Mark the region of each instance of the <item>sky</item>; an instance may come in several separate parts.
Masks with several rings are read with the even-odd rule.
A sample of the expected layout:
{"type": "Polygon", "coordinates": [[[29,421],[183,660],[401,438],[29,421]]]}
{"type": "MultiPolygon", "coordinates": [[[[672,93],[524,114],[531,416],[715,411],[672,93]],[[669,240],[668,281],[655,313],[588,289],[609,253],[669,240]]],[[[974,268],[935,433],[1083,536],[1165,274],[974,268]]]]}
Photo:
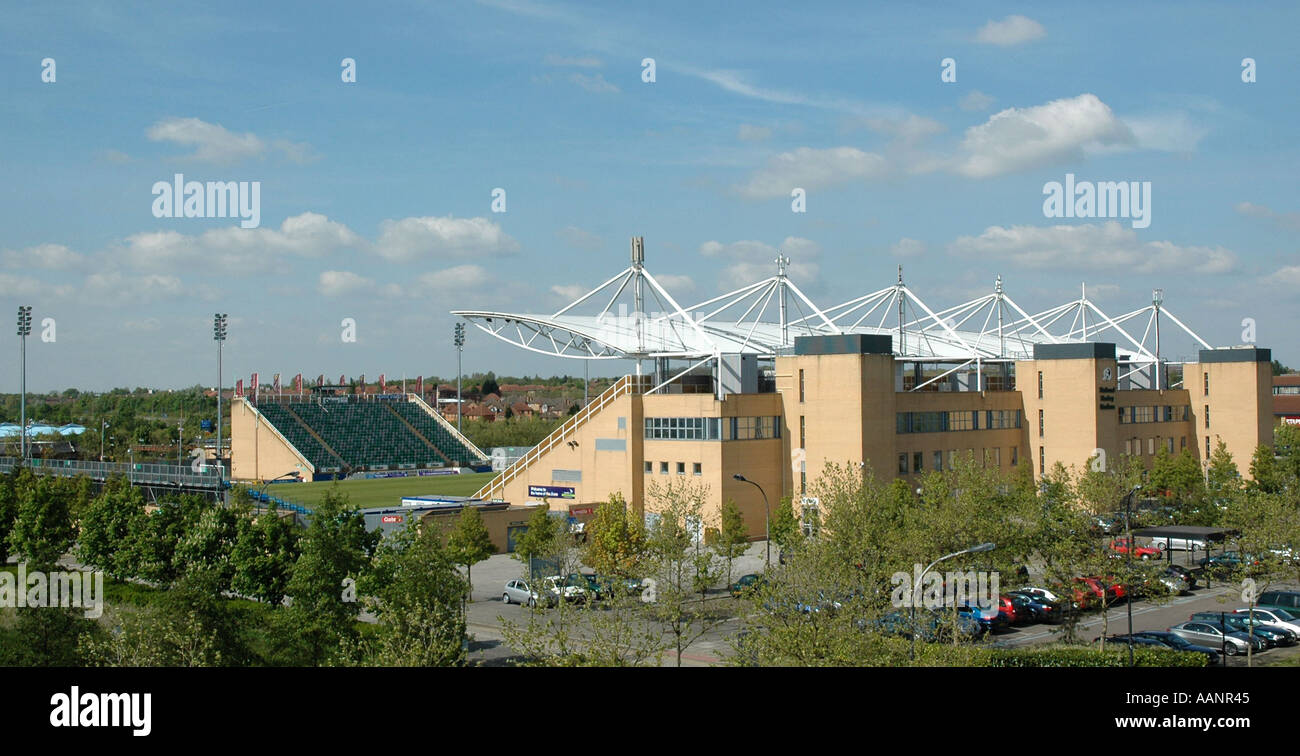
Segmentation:
{"type": "MultiPolygon", "coordinates": [[[[908,287],[936,310],[987,294],[1000,274],[1009,295],[1032,313],[1087,294],[1112,315],[1144,307],[1156,286],[1165,290],[1165,307],[1216,347],[1247,342],[1242,320],[1253,319],[1256,342],[1287,364],[1300,364],[1294,321],[1300,297],[1300,200],[1297,193],[1300,52],[1292,40],[1300,12],[1294,3],[982,4],[977,8],[885,3],[698,3],[451,1],[367,3],[27,3],[7,9],[0,37],[0,305],[12,321],[18,305],[33,306],[33,335],[27,345],[29,391],[216,385],[212,313],[229,313],[223,385],[258,370],[262,376],[455,375],[452,309],[551,313],[628,265],[628,237],[644,236],[647,267],[684,306],[771,275],[778,250],[791,257],[790,277],[823,308],[891,285],[901,263],[908,287]],[[1044,186],[1075,182],[1149,182],[1147,226],[1125,217],[1047,217],[1044,186]],[[155,184],[259,181],[257,228],[240,217],[166,217],[155,184]],[[805,212],[794,212],[792,189],[804,190],[805,212]]],[[[463,358],[466,373],[582,375],[582,363],[520,350],[470,326],[463,358]]],[[[7,328],[0,391],[18,391],[18,338],[7,328]]],[[[1169,357],[1194,357],[1191,338],[1175,333],[1162,346],[1169,357]]],[[[631,364],[593,363],[592,375],[622,374],[631,364]]]]}

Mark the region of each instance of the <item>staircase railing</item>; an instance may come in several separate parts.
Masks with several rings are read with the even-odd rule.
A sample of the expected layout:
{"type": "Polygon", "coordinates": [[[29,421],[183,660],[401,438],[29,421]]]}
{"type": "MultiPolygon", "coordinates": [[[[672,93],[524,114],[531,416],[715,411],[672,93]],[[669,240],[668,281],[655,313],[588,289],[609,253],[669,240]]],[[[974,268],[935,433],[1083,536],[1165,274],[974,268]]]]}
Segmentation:
{"type": "Polygon", "coordinates": [[[505,469],[495,478],[474,494],[472,498],[488,500],[503,494],[506,486],[533,463],[560,443],[594,415],[616,400],[627,394],[632,393],[635,387],[649,385],[643,377],[627,375],[622,377],[583,408],[568,419],[527,453],[505,469]]]}

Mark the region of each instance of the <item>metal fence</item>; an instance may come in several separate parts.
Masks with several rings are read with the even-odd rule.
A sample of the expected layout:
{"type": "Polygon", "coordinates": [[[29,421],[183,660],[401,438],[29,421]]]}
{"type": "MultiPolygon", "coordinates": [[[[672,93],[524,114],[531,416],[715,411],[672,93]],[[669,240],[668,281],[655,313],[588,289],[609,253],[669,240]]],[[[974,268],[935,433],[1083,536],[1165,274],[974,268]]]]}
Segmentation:
{"type": "MultiPolygon", "coordinates": [[[[72,477],[85,475],[95,480],[104,480],[115,475],[125,476],[131,483],[170,485],[181,487],[219,489],[223,483],[216,465],[201,465],[197,470],[187,465],[140,463],[121,463],[75,460],[28,459],[26,464],[36,473],[72,477]]],[[[21,462],[18,457],[0,457],[0,473],[8,473],[21,462]]]]}

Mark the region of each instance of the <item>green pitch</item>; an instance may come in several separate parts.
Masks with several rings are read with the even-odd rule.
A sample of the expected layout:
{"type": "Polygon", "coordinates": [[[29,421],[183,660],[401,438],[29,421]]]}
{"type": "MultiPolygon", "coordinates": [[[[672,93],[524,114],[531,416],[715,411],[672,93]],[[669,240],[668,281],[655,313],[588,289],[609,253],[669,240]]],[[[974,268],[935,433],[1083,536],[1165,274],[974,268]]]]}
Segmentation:
{"type": "Polygon", "coordinates": [[[472,495],[498,473],[473,473],[456,475],[364,480],[327,481],[296,484],[280,484],[268,486],[267,493],[313,508],[337,482],[339,490],[348,496],[351,504],[360,508],[399,506],[403,496],[427,495],[434,494],[465,496],[472,495]]]}

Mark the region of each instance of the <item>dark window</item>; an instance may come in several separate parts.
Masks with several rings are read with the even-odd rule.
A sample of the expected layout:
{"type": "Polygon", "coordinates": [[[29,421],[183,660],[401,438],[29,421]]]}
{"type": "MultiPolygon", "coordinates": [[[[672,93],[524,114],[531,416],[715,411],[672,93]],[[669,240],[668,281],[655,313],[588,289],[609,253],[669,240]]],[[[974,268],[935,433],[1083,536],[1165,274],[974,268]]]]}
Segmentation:
{"type": "Polygon", "coordinates": [[[1040,370],[1037,375],[1038,375],[1038,398],[1041,399],[1043,398],[1043,374],[1040,370]]]}

